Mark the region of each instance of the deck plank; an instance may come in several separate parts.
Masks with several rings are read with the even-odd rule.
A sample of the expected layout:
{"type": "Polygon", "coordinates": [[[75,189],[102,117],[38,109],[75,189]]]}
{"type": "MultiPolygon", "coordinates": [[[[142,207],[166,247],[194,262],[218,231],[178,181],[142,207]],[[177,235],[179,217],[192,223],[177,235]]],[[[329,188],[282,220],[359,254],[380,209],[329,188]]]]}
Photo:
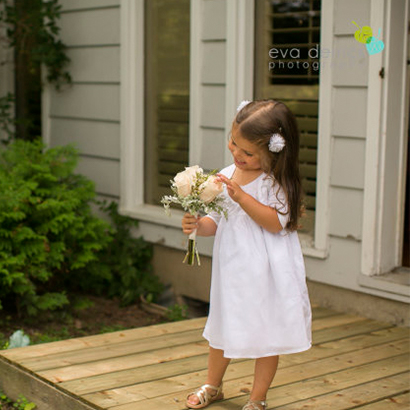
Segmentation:
{"type": "MultiPolygon", "coordinates": [[[[282,386],[272,388],[268,391],[267,400],[270,406],[274,408],[313,397],[333,392],[355,386],[356,384],[369,382],[409,371],[408,355],[401,355],[393,358],[382,360],[350,369],[304,380],[300,382],[292,383],[282,386]]],[[[114,410],[144,410],[148,409],[153,410],[167,409],[178,410],[185,409],[185,398],[190,390],[185,390],[171,394],[108,408],[114,410]]],[[[222,410],[232,408],[239,408],[244,405],[248,397],[249,385],[234,380],[233,383],[228,383],[224,384],[224,389],[226,400],[213,404],[212,410],[222,410]]]]}
{"type": "MultiPolygon", "coordinates": [[[[10,373],[14,392],[23,391],[28,398],[38,402],[38,410],[54,410],[57,403],[59,408],[82,410],[100,409],[105,410],[142,410],[185,409],[185,396],[206,379],[208,343],[201,337],[206,318],[189,320],[56,342],[0,352],[0,389],[6,390],[3,382],[10,373]]],[[[339,409],[358,408],[380,410],[409,408],[409,329],[319,307],[313,307],[313,347],[306,352],[281,356],[278,373],[268,394],[269,409],[339,409]]],[[[224,379],[225,400],[211,405],[214,410],[239,409],[248,400],[253,381],[254,361],[246,359],[232,360],[224,379]]]]}
{"type": "Polygon", "coordinates": [[[168,377],[206,369],[208,356],[204,354],[199,355],[143,367],[140,367],[124,370],[83,378],[75,379],[60,383],[61,387],[70,391],[78,395],[83,395],[100,391],[112,389],[155,380],[168,377]]]}
{"type": "Polygon", "coordinates": [[[334,327],[342,325],[346,325],[364,321],[366,319],[362,317],[344,314],[341,314],[328,317],[323,317],[313,321],[312,326],[312,330],[315,331],[334,327]]]}
{"type": "Polygon", "coordinates": [[[408,373],[402,373],[356,386],[333,393],[328,394],[283,406],[278,409],[289,410],[306,409],[341,410],[355,408],[360,405],[367,404],[373,409],[373,404],[368,404],[379,399],[384,399],[386,396],[399,394],[408,390],[408,373]]]}
{"type": "MultiPolygon", "coordinates": [[[[281,366],[275,381],[275,386],[292,383],[328,373],[387,358],[409,352],[409,345],[406,339],[395,342],[365,349],[347,354],[307,363],[301,368],[297,366],[281,366]]],[[[108,390],[83,396],[87,400],[102,407],[109,407],[136,401],[153,398],[165,394],[170,394],[183,390],[192,389],[201,384],[206,377],[206,370],[203,371],[176,376],[118,389],[108,390]]],[[[229,391],[230,383],[233,379],[235,385],[239,384],[248,385],[252,382],[254,361],[245,361],[238,363],[232,363],[228,368],[225,378],[225,392],[229,391]]]]}
{"type": "Polygon", "coordinates": [[[81,377],[90,376],[98,374],[108,373],[122,369],[130,369],[139,366],[146,366],[154,364],[161,363],[187,357],[204,354],[208,352],[208,344],[205,340],[197,343],[161,349],[153,351],[130,355],[122,357],[115,357],[97,361],[47,370],[36,372],[46,379],[56,383],[81,377]]]}
{"type": "Polygon", "coordinates": [[[82,337],[74,339],[70,339],[25,347],[17,349],[13,349],[2,351],[2,355],[12,360],[20,361],[26,359],[54,354],[102,346],[107,346],[128,341],[137,341],[141,339],[182,332],[195,329],[203,329],[206,319],[205,317],[201,317],[184,321],[154,325],[134,329],[119,331],[97,335],[82,337]]]}
{"type": "MultiPolygon", "coordinates": [[[[379,401],[368,404],[359,408],[365,410],[395,410],[404,409],[408,410],[410,407],[410,393],[409,392],[396,396],[392,396],[379,401]]],[[[407,386],[408,388],[408,383],[407,386]]]]}
{"type": "Polygon", "coordinates": [[[313,333],[313,343],[316,344],[323,343],[328,341],[340,339],[355,335],[362,334],[391,327],[391,325],[386,323],[374,321],[369,319],[365,319],[351,324],[340,326],[336,328],[332,327],[319,330],[313,333]]]}
{"type": "MultiPolygon", "coordinates": [[[[171,377],[186,373],[204,370],[207,366],[207,355],[201,355],[177,360],[170,362],[139,368],[130,369],[94,376],[88,378],[71,380],[60,384],[63,388],[68,389],[76,394],[83,395],[100,391],[113,389],[134,384],[152,381],[166,377],[171,377]]],[[[344,353],[353,352],[370,347],[399,340],[408,337],[408,329],[395,327],[368,334],[361,335],[313,346],[310,350],[299,354],[282,356],[280,362],[280,367],[287,365],[295,365],[339,355],[344,353]]]]}
{"type": "Polygon", "coordinates": [[[202,334],[202,329],[195,330],[172,334],[141,339],[137,344],[135,340],[125,342],[112,344],[107,346],[95,347],[86,349],[48,355],[47,357],[42,356],[20,360],[19,363],[33,371],[40,371],[74,365],[119,357],[127,356],[173,346],[178,346],[203,341],[202,334]]]}

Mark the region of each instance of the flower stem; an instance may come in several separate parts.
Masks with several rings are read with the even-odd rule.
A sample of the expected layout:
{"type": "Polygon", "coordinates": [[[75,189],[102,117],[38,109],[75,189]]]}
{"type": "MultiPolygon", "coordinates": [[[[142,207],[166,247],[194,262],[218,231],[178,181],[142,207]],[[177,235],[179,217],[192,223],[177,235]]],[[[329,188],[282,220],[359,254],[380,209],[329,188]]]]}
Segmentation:
{"type": "Polygon", "coordinates": [[[188,247],[187,252],[183,261],[183,263],[187,262],[189,266],[193,266],[195,263],[195,257],[197,260],[198,266],[200,266],[200,260],[198,251],[196,245],[196,230],[194,230],[189,236],[188,243],[188,247]]]}

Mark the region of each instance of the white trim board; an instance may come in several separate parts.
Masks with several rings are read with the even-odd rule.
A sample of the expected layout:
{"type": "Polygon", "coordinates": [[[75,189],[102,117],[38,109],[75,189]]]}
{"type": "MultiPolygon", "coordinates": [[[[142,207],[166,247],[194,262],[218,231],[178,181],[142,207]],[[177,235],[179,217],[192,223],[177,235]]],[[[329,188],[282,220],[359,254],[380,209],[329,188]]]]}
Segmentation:
{"type": "MultiPolygon", "coordinates": [[[[332,67],[329,61],[321,61],[322,67],[320,71],[319,106],[318,150],[317,169],[317,184],[316,199],[315,220],[314,237],[312,247],[320,257],[326,258],[329,251],[329,230],[330,208],[330,191],[331,155],[332,133],[331,127],[332,109],[332,67]]],[[[321,18],[321,49],[326,50],[333,50],[334,28],[334,0],[322,1],[321,18]]]]}
{"type": "Polygon", "coordinates": [[[143,205],[144,185],[144,59],[140,57],[144,55],[144,0],[121,0],[121,72],[120,131],[121,144],[120,179],[120,212],[125,214],[133,210],[137,207],[143,205]]]}
{"type": "Polygon", "coordinates": [[[395,36],[401,35],[398,31],[402,23],[405,36],[403,48],[407,43],[407,28],[408,0],[385,1],[381,0],[371,0],[371,19],[370,24],[373,29],[382,27],[382,38],[385,43],[384,51],[370,56],[369,61],[368,79],[366,148],[365,159],[364,208],[362,233],[363,237],[362,250],[362,263],[361,268],[362,274],[369,276],[387,273],[401,264],[399,257],[402,244],[400,236],[402,230],[397,221],[402,223],[404,210],[403,178],[405,165],[402,151],[406,144],[406,132],[404,125],[406,117],[404,99],[402,94],[406,94],[406,75],[401,71],[406,71],[406,54],[396,47],[395,36]],[[390,111],[391,107],[397,106],[398,98],[401,102],[398,118],[394,117],[390,111]],[[404,21],[393,21],[392,17],[401,6],[404,10],[400,15],[404,21]],[[393,198],[389,191],[396,181],[399,181],[393,198]],[[380,70],[384,68],[384,79],[380,75],[380,70]],[[400,130],[396,131],[397,123],[400,130]]]}
{"type": "MultiPolygon", "coordinates": [[[[227,135],[230,132],[234,116],[235,116],[237,107],[242,100],[252,100],[254,93],[254,77],[253,73],[254,67],[254,1],[244,0],[228,1],[227,2],[227,40],[226,89],[225,112],[225,131],[227,135]]],[[[232,156],[225,143],[225,165],[232,163],[232,156]]]]}
{"type": "Polygon", "coordinates": [[[203,65],[202,43],[201,34],[203,30],[203,1],[199,0],[190,2],[190,91],[189,116],[189,162],[191,166],[200,163],[201,153],[201,139],[197,137],[201,134],[202,91],[201,72],[203,65]]]}

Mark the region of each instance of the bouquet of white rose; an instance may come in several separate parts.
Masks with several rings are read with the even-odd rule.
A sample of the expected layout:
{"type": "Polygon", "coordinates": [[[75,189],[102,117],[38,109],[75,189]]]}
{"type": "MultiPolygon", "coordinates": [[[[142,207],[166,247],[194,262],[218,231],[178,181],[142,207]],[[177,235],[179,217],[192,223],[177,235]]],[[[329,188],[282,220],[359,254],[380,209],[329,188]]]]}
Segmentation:
{"type": "MultiPolygon", "coordinates": [[[[170,215],[170,204],[175,203],[181,205],[184,210],[197,217],[200,212],[207,213],[214,211],[222,213],[227,217],[227,211],[222,207],[223,199],[219,194],[223,191],[222,183],[217,179],[216,170],[206,175],[198,165],[189,167],[186,167],[184,171],[178,173],[171,182],[171,189],[175,195],[167,195],[162,198],[161,202],[164,206],[166,213],[170,215]]],[[[188,250],[183,262],[187,261],[189,265],[194,265],[195,257],[197,258],[198,265],[200,265],[200,260],[196,245],[196,230],[189,235],[188,244],[188,250]]]]}

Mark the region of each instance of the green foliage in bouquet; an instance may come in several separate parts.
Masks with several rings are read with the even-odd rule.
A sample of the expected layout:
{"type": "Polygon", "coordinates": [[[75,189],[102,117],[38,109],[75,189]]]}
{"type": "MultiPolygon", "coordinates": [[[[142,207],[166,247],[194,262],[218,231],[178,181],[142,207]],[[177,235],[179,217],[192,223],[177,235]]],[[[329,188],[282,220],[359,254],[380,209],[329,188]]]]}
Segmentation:
{"type": "Polygon", "coordinates": [[[15,308],[21,313],[26,310],[32,316],[40,311],[58,309],[69,302],[63,284],[74,272],[85,269],[89,264],[97,259],[98,252],[107,246],[111,238],[107,233],[110,228],[108,223],[92,215],[90,204],[95,195],[94,184],[84,176],[73,174],[78,156],[75,148],[71,146],[57,147],[46,150],[41,142],[30,142],[17,140],[0,152],[0,309],[5,305],[15,308]]]}
{"type": "Polygon", "coordinates": [[[104,200],[100,205],[100,209],[109,215],[113,227],[112,234],[112,240],[106,249],[99,253],[99,259],[87,268],[86,275],[77,281],[84,291],[92,290],[96,293],[110,297],[118,297],[123,305],[139,302],[141,296],[149,297],[153,301],[163,290],[163,286],[158,277],[152,273],[152,263],[153,247],[141,237],[132,237],[132,229],[138,227],[138,220],[118,214],[118,204],[114,202],[108,203],[104,200]]]}

